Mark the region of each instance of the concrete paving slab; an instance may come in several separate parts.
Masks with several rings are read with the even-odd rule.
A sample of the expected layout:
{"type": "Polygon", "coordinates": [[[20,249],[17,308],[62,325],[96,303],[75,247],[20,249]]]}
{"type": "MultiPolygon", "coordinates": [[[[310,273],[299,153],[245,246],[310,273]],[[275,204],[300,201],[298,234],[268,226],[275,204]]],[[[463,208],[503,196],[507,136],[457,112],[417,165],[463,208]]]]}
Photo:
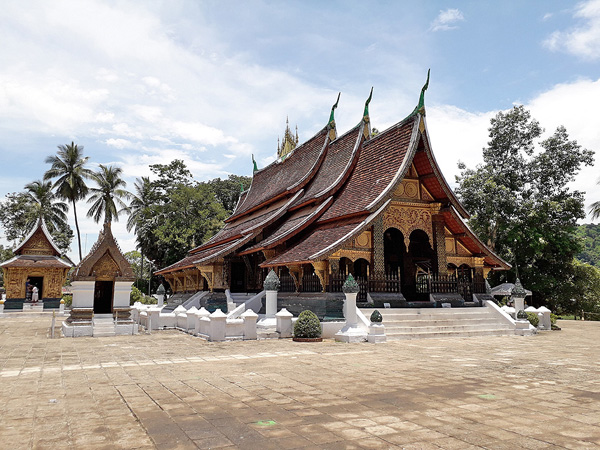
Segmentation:
{"type": "Polygon", "coordinates": [[[174,330],[129,336],[71,339],[50,337],[50,318],[43,315],[1,317],[0,322],[0,408],[1,414],[0,443],[11,443],[11,448],[203,448],[276,449],[280,448],[365,449],[392,448],[441,449],[595,448],[600,446],[600,322],[562,322],[563,331],[541,333],[532,337],[490,336],[389,342],[385,344],[341,344],[328,339],[321,343],[296,343],[289,340],[270,340],[209,343],[174,330]]]}

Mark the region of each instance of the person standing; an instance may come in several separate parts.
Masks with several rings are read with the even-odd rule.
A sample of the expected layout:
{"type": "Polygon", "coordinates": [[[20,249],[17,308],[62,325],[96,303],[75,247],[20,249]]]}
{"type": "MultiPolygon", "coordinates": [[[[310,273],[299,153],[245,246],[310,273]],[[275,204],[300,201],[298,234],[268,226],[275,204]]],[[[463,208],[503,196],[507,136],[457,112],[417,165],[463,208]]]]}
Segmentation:
{"type": "Polygon", "coordinates": [[[31,300],[32,292],[30,281],[30,280],[28,277],[26,280],[26,301],[30,301],[31,300]]]}
{"type": "Polygon", "coordinates": [[[37,303],[39,299],[39,292],[38,287],[34,285],[32,289],[32,301],[33,303],[37,303]]]}

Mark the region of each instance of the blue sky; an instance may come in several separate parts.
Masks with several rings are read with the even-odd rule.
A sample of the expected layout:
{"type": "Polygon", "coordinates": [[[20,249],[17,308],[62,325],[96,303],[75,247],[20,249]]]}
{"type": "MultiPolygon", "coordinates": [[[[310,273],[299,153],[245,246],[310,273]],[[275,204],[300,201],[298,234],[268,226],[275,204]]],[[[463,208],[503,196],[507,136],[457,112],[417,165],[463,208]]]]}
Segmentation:
{"type": "MultiPolygon", "coordinates": [[[[586,148],[600,150],[600,137],[596,106],[600,101],[600,0],[577,3],[566,1],[463,1],[459,2],[259,1],[19,1],[4,0],[0,26],[0,194],[21,190],[25,184],[42,176],[47,167],[42,161],[61,144],[78,142],[94,164],[116,164],[123,167],[130,188],[136,176],[149,175],[148,164],[184,159],[198,180],[252,173],[251,154],[255,154],[260,167],[272,162],[287,116],[304,141],[325,124],[338,91],[343,92],[335,118],[341,133],[359,122],[371,86],[375,87],[370,109],[373,125],[382,130],[405,117],[414,108],[428,68],[433,72],[426,98],[428,124],[435,154],[447,179],[453,183],[459,159],[473,167],[480,159],[491,116],[516,104],[525,104],[550,134],[561,123],[586,148]]],[[[573,187],[587,192],[586,204],[600,200],[600,189],[595,183],[600,175],[597,166],[583,170],[573,187]]],[[[125,252],[134,248],[134,238],[124,230],[123,220],[113,228],[125,252]]],[[[81,225],[90,249],[100,227],[86,218],[81,225]]]]}

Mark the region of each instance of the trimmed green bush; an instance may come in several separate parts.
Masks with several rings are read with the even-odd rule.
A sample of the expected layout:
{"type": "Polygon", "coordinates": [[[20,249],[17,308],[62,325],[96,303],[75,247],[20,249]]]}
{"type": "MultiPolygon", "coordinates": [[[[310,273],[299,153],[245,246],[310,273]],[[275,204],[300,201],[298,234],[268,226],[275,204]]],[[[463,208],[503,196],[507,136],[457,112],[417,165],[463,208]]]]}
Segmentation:
{"type": "Polygon", "coordinates": [[[550,316],[551,325],[556,325],[557,319],[557,315],[553,313],[551,313],[550,316]]]}
{"type": "Polygon", "coordinates": [[[319,320],[317,316],[312,311],[308,310],[303,310],[300,314],[298,318],[294,325],[294,337],[301,338],[319,338],[321,335],[321,325],[319,320]]]}
{"type": "Polygon", "coordinates": [[[539,323],[539,318],[537,314],[532,312],[526,312],[527,318],[529,320],[530,324],[537,328],[537,327],[539,323]]]}
{"type": "Polygon", "coordinates": [[[62,300],[64,300],[65,308],[70,308],[72,305],[72,298],[73,298],[72,294],[65,294],[62,296],[62,300]]]}
{"type": "Polygon", "coordinates": [[[383,319],[381,314],[378,310],[374,310],[370,317],[370,321],[373,323],[381,323],[383,319]]]}

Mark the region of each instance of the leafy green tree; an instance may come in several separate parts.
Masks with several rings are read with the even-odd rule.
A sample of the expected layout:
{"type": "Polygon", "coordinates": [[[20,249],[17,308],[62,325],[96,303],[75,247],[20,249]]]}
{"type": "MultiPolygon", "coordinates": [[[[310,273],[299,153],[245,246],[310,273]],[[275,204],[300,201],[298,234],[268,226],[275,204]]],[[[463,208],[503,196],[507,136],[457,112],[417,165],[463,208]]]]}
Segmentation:
{"type": "Polygon", "coordinates": [[[81,238],[76,209],[76,201],[84,199],[87,196],[88,190],[85,180],[91,178],[93,174],[91,170],[85,167],[89,158],[83,156],[83,146],[78,146],[73,142],[69,145],[59,145],[57,154],[46,158],[45,162],[51,165],[50,169],[44,174],[44,180],[48,180],[55,179],[53,186],[59,198],[72,202],[78,241],[79,257],[82,260],[81,238]]]}
{"type": "Polygon", "coordinates": [[[67,215],[68,207],[66,203],[58,201],[57,197],[52,190],[52,182],[37,180],[25,185],[25,196],[29,202],[30,207],[29,215],[29,228],[33,227],[38,219],[43,219],[48,227],[57,228],[62,224],[67,222],[67,215]]]}
{"type": "MultiPolygon", "coordinates": [[[[490,140],[487,147],[483,149],[483,163],[472,170],[460,163],[461,174],[457,178],[458,185],[457,193],[468,211],[472,214],[469,224],[480,237],[502,257],[517,264],[523,284],[534,292],[534,301],[539,303],[549,298],[558,285],[564,282],[574,257],[580,250],[580,242],[575,233],[577,220],[585,217],[582,192],[569,190],[568,186],[583,165],[592,165],[594,152],[581,148],[576,141],[570,139],[564,127],[558,127],[552,136],[538,143],[543,130],[523,106],[518,106],[507,112],[501,112],[491,121],[490,140]]],[[[514,279],[514,267],[512,275],[507,278],[514,279]]]]}
{"type": "MultiPolygon", "coordinates": [[[[14,256],[12,249],[8,247],[4,247],[4,246],[0,244],[0,263],[6,261],[10,259],[14,256]]],[[[4,284],[3,275],[4,271],[0,269],[0,286],[4,286],[4,284]]]]}
{"type": "Polygon", "coordinates": [[[150,271],[150,263],[146,258],[142,256],[141,252],[135,250],[124,253],[124,255],[128,262],[131,264],[134,275],[136,279],[134,284],[139,290],[143,292],[147,292],[148,286],[148,281],[151,274],[150,271]]]}
{"type": "MultiPolygon", "coordinates": [[[[592,215],[592,219],[595,219],[600,218],[600,201],[597,201],[592,204],[590,208],[590,212],[592,215]]],[[[599,179],[597,184],[599,184],[600,186],[600,179],[599,179]]]]}
{"type": "Polygon", "coordinates": [[[583,246],[582,252],[578,254],[577,257],[581,262],[595,266],[596,268],[600,268],[600,224],[582,224],[577,229],[577,236],[582,240],[583,246]]]}
{"type": "Polygon", "coordinates": [[[231,215],[236,206],[242,190],[248,189],[252,181],[252,177],[233,175],[229,175],[227,179],[222,180],[218,178],[206,182],[211,186],[215,193],[216,198],[223,206],[226,211],[231,215]]]}
{"type": "Polygon", "coordinates": [[[4,229],[7,240],[18,242],[25,238],[40,217],[44,218],[49,232],[58,248],[64,253],[68,252],[73,236],[73,232],[67,223],[65,213],[67,209],[66,205],[58,201],[56,197],[49,188],[49,183],[37,181],[26,185],[27,191],[7,194],[5,200],[0,203],[0,223],[4,229]]]}
{"type": "Polygon", "coordinates": [[[159,164],[154,164],[149,166],[151,171],[158,177],[153,182],[153,188],[158,195],[166,196],[175,186],[184,185],[188,186],[192,185],[192,175],[182,160],[175,159],[167,165],[159,164]]]}
{"type": "Polygon", "coordinates": [[[106,166],[99,164],[100,171],[92,175],[92,179],[97,183],[98,187],[89,189],[91,194],[87,202],[92,204],[86,216],[93,218],[98,224],[104,215],[104,224],[114,221],[118,221],[119,214],[127,211],[127,206],[122,199],[129,199],[130,193],[124,189],[127,183],[121,178],[122,168],[111,166],[106,166]]]}
{"type": "Polygon", "coordinates": [[[148,177],[136,178],[134,185],[134,193],[130,193],[130,203],[127,211],[129,215],[127,222],[127,231],[135,229],[136,239],[141,252],[141,266],[140,271],[144,274],[144,251],[149,245],[152,240],[150,227],[148,225],[152,220],[151,210],[156,201],[156,197],[153,185],[148,177]]]}
{"type": "Polygon", "coordinates": [[[156,259],[159,268],[173,263],[184,257],[189,250],[199,245],[213,235],[220,229],[227,214],[221,203],[217,201],[215,195],[210,186],[204,183],[200,183],[193,186],[181,184],[175,186],[169,193],[168,201],[163,205],[153,234],[159,247],[160,251],[155,258],[149,254],[150,259],[156,259]]]}
{"type": "Polygon", "coordinates": [[[554,309],[560,313],[574,314],[578,315],[580,311],[600,313],[600,270],[588,264],[581,263],[576,261],[568,269],[567,275],[561,285],[556,288],[550,295],[550,301],[554,309]]]}

